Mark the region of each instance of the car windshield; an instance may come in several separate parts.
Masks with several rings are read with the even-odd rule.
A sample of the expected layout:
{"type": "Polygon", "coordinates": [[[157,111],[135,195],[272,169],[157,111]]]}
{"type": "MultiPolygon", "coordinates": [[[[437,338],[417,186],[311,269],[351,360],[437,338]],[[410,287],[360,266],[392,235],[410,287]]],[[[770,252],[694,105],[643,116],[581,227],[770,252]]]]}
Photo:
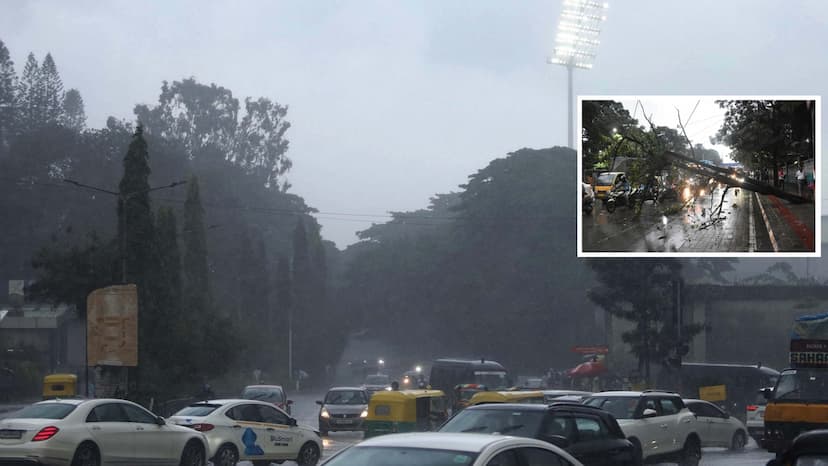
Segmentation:
{"type": "Polygon", "coordinates": [[[828,400],[828,375],[825,370],[813,369],[797,369],[783,372],[779,379],[776,387],[774,391],[774,398],[781,401],[786,400],[828,400]]]}
{"type": "Polygon", "coordinates": [[[283,401],[284,395],[280,389],[270,388],[246,388],[242,394],[242,398],[247,399],[270,401],[276,401],[280,402],[283,401]]]}
{"type": "Polygon", "coordinates": [[[365,383],[368,385],[387,385],[391,382],[387,375],[371,375],[366,377],[365,383]]]}
{"type": "Polygon", "coordinates": [[[491,390],[496,390],[508,388],[509,382],[506,371],[475,371],[474,376],[474,383],[487,386],[491,390]]]}
{"type": "Polygon", "coordinates": [[[806,454],[798,457],[797,458],[793,466],[828,466],[828,454],[806,454]]]}
{"type": "Polygon", "coordinates": [[[184,408],[173,415],[180,416],[201,417],[209,415],[221,406],[216,404],[198,404],[194,405],[191,405],[184,408]]]}
{"type": "Polygon", "coordinates": [[[617,419],[633,419],[639,399],[639,397],[631,397],[613,396],[611,397],[593,397],[588,399],[584,404],[597,407],[609,412],[617,419]]]}
{"type": "Polygon", "coordinates": [[[359,390],[337,390],[328,392],[324,402],[325,404],[344,405],[358,405],[367,404],[368,402],[363,392],[359,390]]]}
{"type": "Polygon", "coordinates": [[[326,466],[361,466],[372,465],[395,466],[458,466],[469,465],[473,463],[477,455],[476,453],[449,450],[420,448],[355,446],[334,457],[326,463],[326,466]]]}
{"type": "Polygon", "coordinates": [[[36,419],[63,419],[76,408],[77,405],[65,403],[38,403],[25,408],[15,414],[15,418],[36,419]]]}
{"type": "Polygon", "coordinates": [[[608,186],[612,185],[615,178],[617,174],[613,173],[603,173],[598,175],[596,179],[596,184],[602,186],[608,186]]]}
{"type": "Polygon", "coordinates": [[[529,411],[501,409],[466,409],[455,416],[440,428],[440,432],[504,434],[527,437],[534,437],[538,431],[544,415],[544,411],[536,410],[529,411]]]}

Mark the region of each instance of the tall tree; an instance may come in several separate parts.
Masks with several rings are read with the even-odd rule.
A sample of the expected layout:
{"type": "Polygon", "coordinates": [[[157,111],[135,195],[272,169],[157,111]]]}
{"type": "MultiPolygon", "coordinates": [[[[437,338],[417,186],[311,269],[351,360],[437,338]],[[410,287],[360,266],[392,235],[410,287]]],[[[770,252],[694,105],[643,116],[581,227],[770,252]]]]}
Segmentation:
{"type": "Polygon", "coordinates": [[[284,191],[289,188],[289,183],[282,181],[280,186],[280,180],[283,176],[292,166],[292,162],[286,155],[289,143],[285,136],[286,131],[290,128],[290,123],[286,121],[287,107],[265,98],[254,100],[247,98],[245,102],[246,113],[241,122],[235,136],[234,160],[245,168],[268,187],[280,188],[284,191]]]}
{"type": "Polygon", "coordinates": [[[0,42],[0,156],[6,155],[11,142],[11,138],[14,133],[14,119],[16,112],[16,95],[17,79],[14,68],[14,64],[10,57],[10,53],[1,39],[0,42]]]}
{"type": "Polygon", "coordinates": [[[63,107],[64,93],[63,84],[54,61],[50,53],[47,53],[40,68],[39,80],[38,84],[40,88],[42,112],[42,120],[39,124],[46,125],[52,125],[61,123],[63,112],[63,107]]]}
{"type": "Polygon", "coordinates": [[[124,270],[122,270],[123,279],[129,282],[140,284],[144,283],[148,272],[153,244],[153,224],[149,193],[149,181],[150,172],[148,148],[143,135],[143,126],[137,126],[126,155],[123,160],[124,172],[119,185],[120,193],[118,204],[118,214],[119,222],[118,233],[119,243],[122,248],[122,257],[124,270]]]}
{"type": "Polygon", "coordinates": [[[282,376],[285,379],[289,379],[291,375],[286,372],[289,364],[287,358],[289,349],[287,347],[289,337],[287,332],[292,323],[289,320],[289,313],[291,312],[292,300],[291,268],[290,260],[284,255],[280,255],[277,261],[275,277],[275,293],[273,307],[274,315],[272,321],[273,326],[269,329],[274,341],[285,343],[279,346],[280,350],[270,352],[271,358],[270,364],[274,368],[284,368],[282,376]]]}
{"type": "Polygon", "coordinates": [[[40,67],[33,53],[29,53],[20,78],[17,89],[17,101],[20,109],[19,126],[18,131],[23,132],[28,132],[38,127],[43,120],[42,95],[40,83],[40,67]]]}
{"type": "Polygon", "coordinates": [[[638,358],[640,371],[647,382],[652,382],[651,369],[654,364],[667,365],[667,361],[680,353],[682,348],[704,328],[697,324],[686,324],[676,321],[676,288],[681,282],[681,264],[677,259],[603,259],[590,261],[590,265],[601,285],[588,291],[590,299],[610,314],[633,324],[633,328],[622,333],[622,340],[629,345],[631,353],[638,358]]]}
{"type": "Polygon", "coordinates": [[[62,105],[63,106],[61,124],[66,127],[79,132],[85,130],[86,118],[83,100],[80,93],[77,89],[69,89],[65,94],[62,105]]]}

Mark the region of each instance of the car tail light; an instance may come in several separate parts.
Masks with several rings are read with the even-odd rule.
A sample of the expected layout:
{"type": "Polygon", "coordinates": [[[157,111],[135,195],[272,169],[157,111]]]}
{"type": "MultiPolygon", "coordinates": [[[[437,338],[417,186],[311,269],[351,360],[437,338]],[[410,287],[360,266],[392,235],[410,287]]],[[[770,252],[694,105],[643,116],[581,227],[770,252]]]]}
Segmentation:
{"type": "Polygon", "coordinates": [[[32,439],[32,441],[43,441],[47,440],[51,438],[58,433],[59,429],[54,426],[48,426],[41,429],[32,439]]]}
{"type": "Polygon", "coordinates": [[[206,432],[211,430],[215,427],[213,424],[205,423],[199,423],[197,424],[192,424],[191,428],[200,432],[206,432]]]}
{"type": "Polygon", "coordinates": [[[756,411],[758,410],[759,406],[755,405],[748,405],[747,407],[747,411],[751,412],[756,411]]]}

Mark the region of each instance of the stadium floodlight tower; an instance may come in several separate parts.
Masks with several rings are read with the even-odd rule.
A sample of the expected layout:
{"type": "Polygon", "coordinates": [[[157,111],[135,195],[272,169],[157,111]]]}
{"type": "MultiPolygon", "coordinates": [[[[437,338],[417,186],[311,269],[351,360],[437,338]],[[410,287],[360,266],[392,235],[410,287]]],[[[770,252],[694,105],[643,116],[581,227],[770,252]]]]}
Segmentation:
{"type": "Polygon", "coordinates": [[[573,136],[574,138],[573,86],[572,82],[574,68],[591,69],[599,44],[599,37],[602,23],[606,20],[606,11],[609,7],[608,3],[597,2],[590,0],[564,0],[557,34],[555,40],[554,55],[548,59],[548,63],[562,65],[567,68],[568,80],[568,146],[574,149],[573,136]]]}

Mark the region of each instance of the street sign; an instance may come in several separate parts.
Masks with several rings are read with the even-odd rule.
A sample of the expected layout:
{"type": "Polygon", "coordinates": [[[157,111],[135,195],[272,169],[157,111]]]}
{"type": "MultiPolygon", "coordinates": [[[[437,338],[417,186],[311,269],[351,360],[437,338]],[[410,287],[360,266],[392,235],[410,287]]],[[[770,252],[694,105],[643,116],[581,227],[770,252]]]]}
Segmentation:
{"type": "Polygon", "coordinates": [[[584,354],[608,354],[608,347],[605,345],[597,345],[593,346],[576,346],[572,347],[572,352],[584,354]]]}
{"type": "Polygon", "coordinates": [[[713,386],[699,387],[699,398],[703,400],[712,402],[719,401],[724,401],[727,399],[726,392],[726,385],[717,385],[713,386]]]}

